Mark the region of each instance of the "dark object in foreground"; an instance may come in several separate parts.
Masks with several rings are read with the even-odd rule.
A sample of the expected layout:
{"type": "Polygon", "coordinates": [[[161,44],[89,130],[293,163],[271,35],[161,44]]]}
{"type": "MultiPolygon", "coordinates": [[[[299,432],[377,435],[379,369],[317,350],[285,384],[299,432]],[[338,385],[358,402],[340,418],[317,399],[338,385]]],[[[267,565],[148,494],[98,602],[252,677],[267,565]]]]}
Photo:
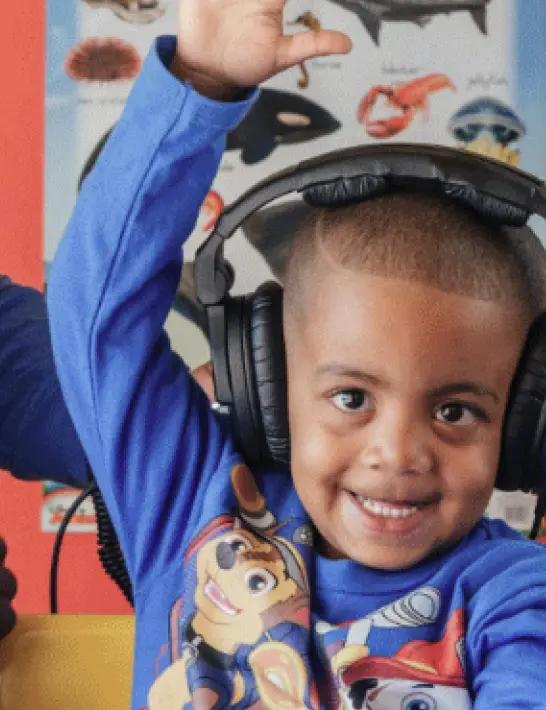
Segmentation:
{"type": "Polygon", "coordinates": [[[4,561],[7,549],[3,539],[0,538],[0,639],[7,635],[14,626],[16,617],[11,602],[16,592],[16,581],[13,575],[4,565],[4,561]]]}

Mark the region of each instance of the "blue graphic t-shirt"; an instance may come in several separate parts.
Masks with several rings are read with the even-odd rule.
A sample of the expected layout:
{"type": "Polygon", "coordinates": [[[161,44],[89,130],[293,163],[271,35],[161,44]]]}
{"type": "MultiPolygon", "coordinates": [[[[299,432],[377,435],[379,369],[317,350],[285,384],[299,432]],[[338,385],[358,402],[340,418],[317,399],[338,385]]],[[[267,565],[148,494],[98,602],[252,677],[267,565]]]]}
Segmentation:
{"type": "Polygon", "coordinates": [[[162,327],[177,288],[181,265],[181,244],[192,231],[200,206],[216,172],[227,134],[256,100],[257,90],[240,103],[220,103],[202,97],[166,71],[175,47],[173,38],[160,38],[147,59],[122,116],[83,189],[52,268],[48,293],[53,347],[64,396],[115,525],[133,583],[136,619],[133,710],[172,710],[184,708],[400,708],[407,710],[546,707],[546,549],[523,539],[501,522],[482,520],[452,551],[403,571],[380,572],[350,561],[323,559],[313,547],[313,527],[285,470],[249,471],[234,446],[226,422],[217,416],[179,358],[171,349],[162,327]]]}

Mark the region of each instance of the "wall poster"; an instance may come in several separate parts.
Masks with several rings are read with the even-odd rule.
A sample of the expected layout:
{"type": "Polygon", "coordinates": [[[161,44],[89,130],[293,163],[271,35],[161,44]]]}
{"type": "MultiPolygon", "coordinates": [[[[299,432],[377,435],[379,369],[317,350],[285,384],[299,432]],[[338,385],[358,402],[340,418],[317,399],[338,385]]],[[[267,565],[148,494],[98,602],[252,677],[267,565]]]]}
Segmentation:
{"type": "MultiPolygon", "coordinates": [[[[432,142],[484,153],[544,177],[546,173],[546,53],[546,3],[542,0],[288,0],[284,14],[288,33],[315,26],[343,30],[354,40],[353,52],[346,56],[314,59],[267,82],[255,107],[230,135],[218,175],[203,206],[202,215],[186,248],[187,263],[174,310],[197,325],[180,349],[185,356],[192,339],[200,337],[201,317],[193,302],[191,262],[196,249],[221,208],[259,180],[291,164],[329,150],[377,141],[432,142]]],[[[78,184],[86,162],[118,119],[142,61],[156,35],[176,32],[178,2],[171,0],[48,0],[47,9],[45,243],[46,272],[76,198],[78,184]]],[[[235,292],[250,291],[273,274],[281,279],[285,243],[264,243],[268,218],[256,219],[232,239],[226,251],[236,270],[235,292]]],[[[522,529],[529,526],[529,503],[508,506],[502,497],[493,502],[494,511],[507,516],[507,506],[512,510],[511,522],[522,529]]],[[[289,205],[269,216],[289,225],[294,216],[289,205]]],[[[177,344],[180,321],[175,321],[173,339],[177,344]]],[[[544,225],[538,225],[543,240],[546,236],[544,225]]]]}

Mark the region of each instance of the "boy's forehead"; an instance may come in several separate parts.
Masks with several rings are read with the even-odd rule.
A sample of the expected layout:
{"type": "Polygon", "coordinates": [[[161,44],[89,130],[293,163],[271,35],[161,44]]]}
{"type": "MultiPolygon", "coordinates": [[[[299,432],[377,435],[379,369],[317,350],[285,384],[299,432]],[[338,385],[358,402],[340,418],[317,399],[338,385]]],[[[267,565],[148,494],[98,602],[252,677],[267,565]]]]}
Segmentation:
{"type": "MultiPolygon", "coordinates": [[[[496,292],[488,293],[486,289],[474,291],[455,279],[440,279],[437,273],[420,271],[418,267],[412,268],[411,264],[382,264],[378,263],[362,264],[357,268],[342,266],[331,249],[318,249],[300,272],[293,277],[297,287],[289,293],[301,317],[301,326],[315,325],[327,310],[346,310],[350,304],[355,312],[371,300],[376,304],[376,310],[366,309],[368,317],[380,317],[383,309],[377,310],[377,305],[388,307],[399,300],[403,303],[409,293],[420,293],[419,309],[412,313],[391,309],[390,316],[394,321],[402,319],[407,323],[410,315],[418,326],[422,320],[434,319],[437,315],[439,301],[450,300],[458,306],[457,310],[472,312],[478,310],[485,303],[494,305],[489,311],[497,317],[498,309],[505,310],[508,318],[515,315],[521,322],[523,328],[527,329],[529,317],[525,305],[509,295],[508,286],[503,296],[496,292]]],[[[413,260],[418,261],[418,253],[413,260]]]]}
{"type": "Polygon", "coordinates": [[[355,270],[325,265],[315,268],[313,280],[304,286],[306,307],[303,312],[304,326],[316,327],[325,318],[333,318],[345,325],[350,322],[357,331],[360,317],[367,323],[374,322],[388,326],[398,324],[407,328],[417,328],[422,331],[425,325],[439,330],[449,330],[461,322],[468,325],[478,321],[483,328],[491,327],[495,329],[513,319],[523,320],[523,308],[517,303],[504,303],[494,298],[483,298],[438,285],[418,276],[411,278],[394,274],[385,274],[366,269],[355,270]]]}
{"type": "Polygon", "coordinates": [[[298,353],[318,367],[327,363],[344,363],[353,367],[387,372],[391,365],[400,373],[421,370],[424,379],[432,380],[434,375],[476,378],[489,367],[503,374],[513,369],[525,338],[526,326],[519,307],[447,292],[419,281],[362,273],[337,271],[323,276],[308,293],[299,327],[287,329],[287,347],[289,351],[299,341],[298,353]]]}

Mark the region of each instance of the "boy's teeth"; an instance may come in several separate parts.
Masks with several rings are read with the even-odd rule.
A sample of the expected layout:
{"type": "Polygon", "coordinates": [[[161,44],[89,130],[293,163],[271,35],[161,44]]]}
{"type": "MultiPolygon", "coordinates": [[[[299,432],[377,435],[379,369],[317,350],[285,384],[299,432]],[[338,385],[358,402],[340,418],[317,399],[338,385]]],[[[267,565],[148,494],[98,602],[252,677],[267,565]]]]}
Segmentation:
{"type": "Polygon", "coordinates": [[[417,512],[418,508],[417,506],[391,506],[384,502],[378,501],[358,495],[357,499],[362,506],[364,508],[375,515],[385,517],[402,518],[407,517],[417,512]]]}

